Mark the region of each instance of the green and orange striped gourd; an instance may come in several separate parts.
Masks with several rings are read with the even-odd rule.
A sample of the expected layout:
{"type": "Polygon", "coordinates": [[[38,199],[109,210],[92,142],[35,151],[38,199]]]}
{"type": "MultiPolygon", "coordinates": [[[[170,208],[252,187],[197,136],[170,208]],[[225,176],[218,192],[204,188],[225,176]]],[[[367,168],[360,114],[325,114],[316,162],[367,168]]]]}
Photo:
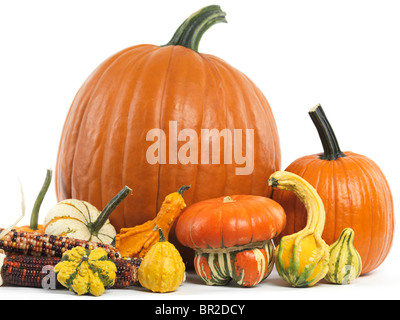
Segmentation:
{"type": "Polygon", "coordinates": [[[355,235],[354,230],[350,228],[345,228],[341,233],[337,241],[330,246],[329,270],[325,278],[329,282],[335,284],[349,284],[361,275],[362,267],[362,261],[360,256],[353,243],[355,235]]]}

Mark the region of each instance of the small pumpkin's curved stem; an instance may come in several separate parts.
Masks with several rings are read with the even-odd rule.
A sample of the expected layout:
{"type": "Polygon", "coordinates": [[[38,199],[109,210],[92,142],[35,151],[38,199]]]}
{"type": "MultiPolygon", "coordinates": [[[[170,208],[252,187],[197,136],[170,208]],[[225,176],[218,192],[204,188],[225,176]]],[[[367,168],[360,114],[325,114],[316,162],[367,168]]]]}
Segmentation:
{"type": "Polygon", "coordinates": [[[30,222],[30,229],[35,230],[39,229],[38,228],[38,221],[39,213],[41,205],[50,185],[52,178],[52,171],[51,169],[47,169],[46,177],[41,189],[37,197],[32,210],[30,222]]]}
{"type": "Polygon", "coordinates": [[[221,10],[220,6],[216,5],[212,5],[201,9],[193,14],[182,23],[175,33],[171,40],[164,46],[177,45],[183,46],[198,52],[198,47],[201,39],[204,33],[212,26],[217,23],[222,22],[227,22],[225,18],[226,13],[221,10]]]}
{"type": "Polygon", "coordinates": [[[320,157],[320,159],[325,160],[335,160],[341,157],[346,157],[346,155],[342,152],[340,148],[334,132],[320,104],[319,104],[313,108],[308,112],[318,132],[321,141],[323,146],[324,152],[320,157]]]}
{"type": "Polygon", "coordinates": [[[92,224],[88,226],[88,228],[92,234],[96,235],[106,222],[111,214],[115,209],[132,191],[132,189],[127,186],[125,186],[117,195],[113,197],[113,199],[107,204],[98,217],[92,224]]]}

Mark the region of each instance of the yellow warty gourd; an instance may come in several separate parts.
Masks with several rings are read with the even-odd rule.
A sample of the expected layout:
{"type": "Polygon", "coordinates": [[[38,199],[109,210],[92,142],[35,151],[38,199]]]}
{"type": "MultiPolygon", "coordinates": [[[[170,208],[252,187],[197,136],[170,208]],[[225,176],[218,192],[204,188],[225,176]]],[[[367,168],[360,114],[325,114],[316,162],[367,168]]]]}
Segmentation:
{"type": "Polygon", "coordinates": [[[345,228],[341,233],[337,241],[330,246],[329,270],[325,278],[328,282],[336,284],[349,284],[361,275],[362,263],[361,258],[353,243],[355,234],[351,228],[345,228]]]}
{"type": "Polygon", "coordinates": [[[71,291],[79,295],[89,293],[95,296],[98,296],[104,293],[106,287],[112,287],[115,283],[117,268],[113,261],[109,259],[107,253],[104,249],[100,248],[92,250],[88,250],[81,247],[76,247],[64,253],[60,262],[55,266],[54,270],[57,274],[57,279],[60,283],[71,291]]]}
{"type": "Polygon", "coordinates": [[[162,293],[175,291],[184,280],[185,274],[185,267],[183,260],[175,246],[167,241],[164,236],[162,229],[158,229],[160,237],[159,242],[152,246],[143,259],[139,268],[138,277],[140,284],[144,287],[154,292],[162,293]]]}
{"type": "Polygon", "coordinates": [[[306,207],[308,216],[306,225],[304,229],[294,234],[283,237],[280,242],[275,251],[275,259],[277,271],[281,278],[294,287],[307,287],[312,286],[324,277],[328,273],[329,247],[321,237],[325,223],[325,212],[323,203],[316,191],[307,181],[295,174],[284,171],[277,171],[270,176],[269,185],[275,188],[290,191],[296,194],[306,207]]]}

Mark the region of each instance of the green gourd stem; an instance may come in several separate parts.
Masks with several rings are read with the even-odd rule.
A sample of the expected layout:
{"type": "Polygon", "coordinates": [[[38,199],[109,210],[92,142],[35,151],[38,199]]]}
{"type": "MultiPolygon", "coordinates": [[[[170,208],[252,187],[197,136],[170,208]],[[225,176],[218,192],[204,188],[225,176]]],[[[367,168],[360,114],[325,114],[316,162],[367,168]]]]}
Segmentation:
{"type": "Polygon", "coordinates": [[[52,171],[51,169],[47,169],[46,177],[41,189],[37,197],[32,210],[30,222],[30,229],[35,230],[39,229],[38,228],[38,220],[40,208],[44,198],[47,192],[52,179],[52,171]]]}
{"type": "Polygon", "coordinates": [[[189,185],[185,185],[181,187],[177,192],[181,195],[184,193],[182,192],[188,191],[186,190],[190,189],[191,186],[189,185]]]}
{"type": "Polygon", "coordinates": [[[340,148],[334,132],[321,106],[319,104],[313,108],[308,112],[318,132],[321,141],[323,146],[324,152],[320,157],[320,159],[325,160],[335,160],[341,157],[346,157],[346,155],[342,152],[340,148]]]}
{"type": "Polygon", "coordinates": [[[193,14],[182,23],[175,33],[171,40],[164,46],[177,45],[183,46],[198,52],[199,43],[204,33],[212,26],[217,23],[222,22],[227,22],[225,18],[226,13],[221,10],[220,6],[216,5],[212,5],[201,9],[193,14]]]}
{"type": "Polygon", "coordinates": [[[160,228],[158,229],[159,233],[159,242],[166,242],[166,240],[163,230],[160,228]]]}
{"type": "Polygon", "coordinates": [[[109,203],[107,204],[98,217],[89,227],[90,233],[96,235],[106,222],[111,214],[115,209],[132,191],[132,189],[127,186],[125,186],[117,195],[113,197],[109,203]]]}

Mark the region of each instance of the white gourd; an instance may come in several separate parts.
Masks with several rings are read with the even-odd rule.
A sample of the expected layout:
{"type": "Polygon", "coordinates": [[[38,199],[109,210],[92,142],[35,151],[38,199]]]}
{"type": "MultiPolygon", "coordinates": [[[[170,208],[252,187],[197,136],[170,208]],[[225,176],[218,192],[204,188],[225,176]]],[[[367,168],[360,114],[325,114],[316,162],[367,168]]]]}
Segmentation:
{"type": "Polygon", "coordinates": [[[44,232],[47,234],[68,237],[87,241],[100,242],[106,244],[112,244],[117,234],[115,228],[110,222],[108,218],[112,212],[125,197],[133,190],[126,186],[107,204],[103,211],[99,211],[95,206],[85,201],[74,199],[63,200],[54,206],[48,213],[44,221],[44,232]]]}
{"type": "Polygon", "coordinates": [[[60,202],[53,207],[48,213],[44,221],[45,233],[52,235],[62,236],[89,241],[99,242],[107,244],[111,244],[116,235],[116,230],[107,218],[106,222],[100,229],[96,235],[90,231],[90,226],[99,216],[101,212],[94,206],[87,202],[74,199],[69,199],[60,202]]]}

